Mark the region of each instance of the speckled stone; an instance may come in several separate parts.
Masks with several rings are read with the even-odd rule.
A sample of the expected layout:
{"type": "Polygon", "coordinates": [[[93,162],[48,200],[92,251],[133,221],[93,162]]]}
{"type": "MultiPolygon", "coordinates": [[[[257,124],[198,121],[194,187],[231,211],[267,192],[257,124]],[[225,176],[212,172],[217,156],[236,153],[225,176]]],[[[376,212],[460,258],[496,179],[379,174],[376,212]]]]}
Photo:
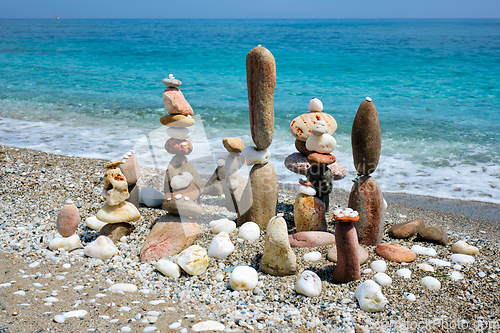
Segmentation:
{"type": "Polygon", "coordinates": [[[421,229],[425,227],[425,223],[421,218],[417,218],[417,219],[394,225],[390,228],[388,233],[391,237],[399,239],[403,239],[408,238],[416,234],[421,229]]]}
{"type": "Polygon", "coordinates": [[[389,261],[400,263],[403,262],[413,262],[416,258],[416,253],[409,249],[401,245],[397,244],[392,244],[385,243],[379,244],[376,248],[376,254],[389,261]]]}
{"type": "Polygon", "coordinates": [[[166,142],[164,147],[167,152],[174,155],[189,155],[193,150],[193,146],[191,142],[187,140],[182,140],[171,138],[169,138],[166,142]]]}
{"type": "Polygon", "coordinates": [[[241,152],[245,147],[245,146],[242,139],[238,138],[224,138],[223,140],[223,144],[226,149],[229,153],[241,153],[241,152]]]}
{"type": "Polygon", "coordinates": [[[167,111],[170,115],[175,115],[180,114],[186,116],[193,116],[194,113],[192,108],[185,98],[182,92],[178,88],[174,87],[167,87],[164,91],[163,95],[163,99],[165,107],[167,111]]]}
{"type": "Polygon", "coordinates": [[[192,117],[185,116],[180,114],[174,115],[167,114],[169,115],[165,115],[160,118],[160,122],[164,125],[169,127],[180,128],[185,128],[194,125],[195,121],[192,117]]]}
{"type": "Polygon", "coordinates": [[[381,131],[377,111],[372,101],[364,100],[359,107],[353,123],[351,135],[351,141],[353,153],[354,165],[358,173],[362,175],[368,175],[374,172],[378,164],[381,150],[381,131]]]}
{"type": "Polygon", "coordinates": [[[68,237],[74,234],[77,228],[80,221],[80,217],[78,208],[73,204],[68,204],[63,206],[58,215],[56,223],[57,230],[60,235],[64,237],[68,237]]]}
{"type": "Polygon", "coordinates": [[[305,141],[302,141],[298,139],[296,139],[295,142],[295,148],[302,154],[306,156],[307,156],[312,153],[314,152],[309,150],[308,150],[306,146],[305,141]]]}
{"type": "Polygon", "coordinates": [[[426,227],[418,231],[418,238],[427,242],[435,243],[438,244],[447,245],[449,241],[446,231],[442,228],[438,226],[429,226],[431,227],[426,227]]]}
{"type": "Polygon", "coordinates": [[[322,112],[309,112],[301,115],[292,120],[290,124],[289,130],[292,135],[297,139],[304,142],[312,135],[312,131],[316,126],[318,121],[324,121],[326,129],[326,134],[333,135],[337,128],[337,123],[335,119],[330,115],[326,113],[322,112]]]}
{"type": "MultiPolygon", "coordinates": [[[[297,174],[306,175],[307,171],[311,166],[311,165],[308,161],[306,156],[300,153],[293,153],[286,158],[284,162],[285,166],[291,171],[297,174]]],[[[327,166],[332,172],[333,180],[339,180],[343,179],[346,175],[346,171],[344,167],[338,161],[334,163],[327,166]]]]}
{"type": "Polygon", "coordinates": [[[270,51],[263,47],[259,46],[252,49],[248,54],[246,60],[247,81],[251,131],[253,140],[258,149],[267,149],[271,144],[273,138],[274,128],[274,93],[276,81],[276,71],[275,60],[270,51]]]}
{"type": "Polygon", "coordinates": [[[294,206],[294,219],[297,232],[306,231],[327,231],[327,226],[325,216],[325,205],[321,200],[314,196],[306,195],[299,193],[295,201],[294,206]]]}

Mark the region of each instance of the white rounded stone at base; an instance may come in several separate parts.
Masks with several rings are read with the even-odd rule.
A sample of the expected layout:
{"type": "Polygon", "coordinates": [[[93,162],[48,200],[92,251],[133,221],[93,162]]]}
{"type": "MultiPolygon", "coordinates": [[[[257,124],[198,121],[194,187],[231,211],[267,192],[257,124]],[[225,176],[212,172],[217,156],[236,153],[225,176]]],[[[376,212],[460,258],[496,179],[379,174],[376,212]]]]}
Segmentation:
{"type": "Polygon", "coordinates": [[[171,178],[170,185],[173,189],[182,189],[188,187],[193,179],[193,176],[188,172],[183,172],[171,178]]]}
{"type": "Polygon", "coordinates": [[[386,268],[387,270],[387,265],[385,261],[383,260],[378,260],[371,262],[370,267],[374,272],[385,272],[386,268]]]}
{"type": "Polygon", "coordinates": [[[67,237],[63,237],[59,234],[57,233],[54,237],[49,243],[49,249],[52,250],[64,249],[65,251],[69,251],[73,250],[77,248],[81,245],[79,236],[76,234],[71,235],[73,236],[67,237]]]}
{"type": "Polygon", "coordinates": [[[456,241],[458,242],[454,243],[451,249],[452,252],[462,254],[471,255],[475,255],[479,253],[479,249],[477,247],[470,245],[463,241],[456,241]]]}
{"type": "Polygon", "coordinates": [[[413,245],[411,249],[414,252],[419,255],[425,255],[432,256],[436,256],[437,254],[435,250],[431,248],[427,248],[419,245],[413,245]]]}
{"type": "Polygon", "coordinates": [[[396,271],[396,275],[406,278],[410,278],[412,273],[410,269],[404,268],[403,269],[399,269],[396,271]]]}
{"type": "Polygon", "coordinates": [[[95,240],[89,244],[84,248],[84,254],[90,257],[97,259],[106,260],[112,257],[118,253],[118,249],[111,239],[105,236],[101,235],[95,240]]]}
{"type": "Polygon", "coordinates": [[[243,149],[240,156],[241,160],[241,162],[245,165],[250,166],[256,164],[264,164],[268,163],[271,156],[271,155],[270,151],[266,149],[262,150],[258,150],[257,148],[252,146],[248,146],[243,149]]]}
{"type": "Polygon", "coordinates": [[[320,136],[312,135],[307,139],[306,144],[306,148],[310,151],[318,152],[319,153],[328,154],[332,152],[336,147],[336,140],[331,135],[327,134],[323,134],[320,136]]]}
{"type": "Polygon", "coordinates": [[[118,284],[114,284],[109,287],[109,291],[116,292],[136,292],[138,288],[137,287],[137,286],[132,284],[126,283],[116,283],[118,284]]]}
{"type": "Polygon", "coordinates": [[[160,259],[154,265],[156,269],[164,275],[170,278],[176,278],[180,277],[181,273],[181,271],[179,265],[169,260],[164,259],[160,259]]]}
{"type": "Polygon", "coordinates": [[[187,274],[192,275],[199,275],[204,273],[208,267],[209,262],[209,258],[207,254],[206,250],[197,245],[192,245],[184,250],[178,255],[177,259],[177,263],[187,274]]]}
{"type": "Polygon", "coordinates": [[[209,227],[213,230],[210,231],[214,234],[219,234],[220,232],[224,232],[228,234],[231,234],[235,229],[236,231],[236,224],[235,222],[228,219],[220,219],[218,220],[214,220],[209,223],[209,227]]]}
{"type": "Polygon", "coordinates": [[[392,278],[389,277],[386,273],[378,272],[373,277],[374,281],[378,283],[379,285],[384,286],[392,284],[392,278]]]}
{"type": "Polygon", "coordinates": [[[149,187],[147,187],[139,189],[139,202],[142,203],[148,207],[158,207],[162,205],[163,201],[164,194],[161,192],[153,188],[149,187]]]}
{"type": "Polygon", "coordinates": [[[108,223],[104,222],[103,222],[97,219],[98,218],[94,215],[89,217],[88,217],[85,222],[85,225],[89,228],[98,231],[104,226],[108,223]]]}
{"type": "Polygon", "coordinates": [[[304,260],[309,261],[316,261],[320,259],[321,259],[321,253],[317,251],[312,251],[314,252],[310,252],[303,255],[304,260]]]}
{"type": "Polygon", "coordinates": [[[319,112],[323,111],[323,105],[321,101],[317,98],[312,98],[309,103],[308,106],[308,110],[312,112],[319,112]]]}
{"type": "Polygon", "coordinates": [[[474,257],[470,255],[462,254],[454,254],[450,256],[450,258],[453,262],[464,265],[474,263],[475,261],[474,257]]]}
{"type": "Polygon", "coordinates": [[[317,274],[308,270],[302,272],[299,278],[296,282],[294,288],[297,293],[310,297],[315,297],[320,295],[322,287],[322,283],[321,280],[317,274]]]}
{"type": "Polygon", "coordinates": [[[300,185],[299,188],[299,193],[310,196],[312,196],[316,195],[316,191],[313,187],[309,186],[300,185]]]}
{"type": "Polygon", "coordinates": [[[210,321],[204,321],[196,324],[192,326],[192,330],[195,331],[221,331],[225,330],[225,325],[222,324],[218,322],[209,320],[210,321]]]}
{"type": "Polygon", "coordinates": [[[254,222],[250,221],[245,223],[239,228],[239,230],[238,237],[248,241],[254,241],[260,238],[260,228],[258,224],[254,222]]]}
{"type": "Polygon", "coordinates": [[[450,278],[454,281],[464,279],[464,277],[461,273],[456,271],[452,271],[450,275],[450,278]]]}
{"type": "Polygon", "coordinates": [[[425,271],[430,272],[434,272],[434,268],[428,264],[418,264],[417,267],[422,270],[425,271]]]}
{"type": "Polygon", "coordinates": [[[451,263],[440,259],[435,258],[431,258],[430,260],[429,258],[429,262],[436,266],[442,267],[446,267],[451,266],[451,263]]]}
{"type": "Polygon", "coordinates": [[[359,305],[361,309],[367,312],[377,312],[382,311],[387,303],[387,299],[382,293],[380,286],[376,282],[372,280],[366,280],[357,287],[355,292],[355,296],[358,301],[359,305]]]}
{"type": "Polygon", "coordinates": [[[254,268],[247,266],[236,266],[232,272],[230,278],[229,283],[231,287],[234,291],[245,290],[252,290],[257,287],[258,280],[258,276],[257,272],[254,268]]]}
{"type": "Polygon", "coordinates": [[[187,128],[183,128],[167,127],[166,132],[169,136],[175,139],[182,140],[187,140],[191,135],[191,133],[189,129],[187,128]]]}
{"type": "Polygon", "coordinates": [[[213,258],[224,259],[232,253],[235,249],[235,247],[231,241],[228,234],[225,232],[221,232],[213,237],[207,252],[208,256],[213,258]]]}
{"type": "Polygon", "coordinates": [[[405,292],[404,294],[403,294],[406,299],[410,301],[414,301],[416,300],[416,296],[412,293],[405,292]]]}
{"type": "Polygon", "coordinates": [[[440,281],[433,277],[427,276],[423,278],[422,279],[420,283],[420,284],[429,290],[438,290],[441,288],[441,284],[440,281]]]}

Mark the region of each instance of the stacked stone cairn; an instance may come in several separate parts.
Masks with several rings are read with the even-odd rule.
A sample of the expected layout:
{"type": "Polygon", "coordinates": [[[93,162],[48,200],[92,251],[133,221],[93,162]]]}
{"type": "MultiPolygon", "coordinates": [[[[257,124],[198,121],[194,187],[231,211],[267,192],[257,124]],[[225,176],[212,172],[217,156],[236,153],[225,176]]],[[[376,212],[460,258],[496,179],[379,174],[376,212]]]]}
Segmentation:
{"type": "Polygon", "coordinates": [[[58,215],[56,223],[57,231],[58,232],[54,237],[49,243],[49,249],[54,250],[63,249],[67,251],[70,251],[79,247],[80,245],[80,240],[79,235],[75,233],[79,224],[80,220],[79,210],[75,205],[71,203],[63,206],[58,215]]]}
{"type": "Polygon", "coordinates": [[[345,177],[346,171],[331,152],[336,148],[336,142],[333,136],[337,128],[337,123],[332,116],[323,112],[323,104],[319,99],[313,98],[310,102],[308,108],[309,112],[296,117],[290,124],[290,133],[296,138],[295,145],[298,152],[290,155],[285,159],[285,166],[291,171],[298,174],[306,175],[307,179],[300,182],[299,194],[295,202],[294,217],[299,226],[298,231],[326,231],[326,222],[317,222],[324,220],[324,215],[329,209],[329,196],[333,187],[333,180],[339,180],[345,177]],[[303,187],[307,183],[315,193],[303,187]],[[322,203],[324,207],[318,209],[318,202],[322,203]],[[312,194],[317,200],[310,199],[312,194]]]}
{"type": "Polygon", "coordinates": [[[192,108],[185,98],[182,92],[177,88],[182,85],[182,81],[175,79],[171,73],[163,82],[168,87],[164,90],[163,97],[164,104],[168,113],[161,117],[160,122],[167,127],[166,133],[171,137],[165,142],[165,150],[170,154],[174,155],[167,168],[164,183],[164,195],[162,208],[175,215],[195,217],[199,216],[203,213],[197,202],[201,193],[202,181],[200,176],[192,164],[187,157],[193,150],[193,146],[191,142],[187,140],[191,135],[191,131],[187,128],[194,125],[195,121],[192,117],[194,113],[192,108]]]}
{"type": "Polygon", "coordinates": [[[348,206],[359,213],[359,221],[356,226],[359,243],[366,245],[377,245],[381,242],[383,234],[384,212],[385,202],[383,198],[382,192],[376,180],[370,176],[376,169],[379,161],[381,146],[381,132],[376,108],[370,97],[368,97],[360,104],[352,126],[351,139],[353,154],[354,165],[357,171],[358,175],[351,190],[348,206]]]}
{"type": "MultiPolygon", "coordinates": [[[[241,200],[247,181],[239,175],[240,163],[240,154],[245,148],[243,141],[239,138],[224,138],[223,141],[224,146],[228,152],[228,155],[222,168],[224,173],[224,178],[222,182],[222,188],[225,195],[227,210],[238,213],[245,207],[241,207],[241,200]]],[[[250,207],[246,207],[247,210],[250,207]]]]}
{"type": "MultiPolygon", "coordinates": [[[[244,165],[252,165],[247,184],[242,195],[241,203],[238,212],[237,225],[240,226],[249,221],[257,223],[262,230],[266,229],[271,218],[275,217],[278,197],[278,178],[273,165],[269,163],[270,153],[267,149],[272,143],[274,128],[274,94],[276,79],[275,59],[269,50],[259,45],[249,52],[246,59],[247,79],[250,123],[252,139],[257,147],[247,147],[242,150],[240,157],[244,165]]],[[[228,173],[227,160],[225,169],[226,177],[232,176],[228,173]]]]}

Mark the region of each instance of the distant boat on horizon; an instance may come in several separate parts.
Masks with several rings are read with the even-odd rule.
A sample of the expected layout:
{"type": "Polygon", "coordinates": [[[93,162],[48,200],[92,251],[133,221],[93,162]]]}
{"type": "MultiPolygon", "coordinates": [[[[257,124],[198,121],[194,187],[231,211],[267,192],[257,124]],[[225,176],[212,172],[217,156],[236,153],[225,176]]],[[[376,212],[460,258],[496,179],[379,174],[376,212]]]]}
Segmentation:
{"type": "Polygon", "coordinates": [[[59,18],[60,17],[56,15],[56,8],[54,5],[53,15],[53,19],[54,19],[58,20],[59,18]]]}

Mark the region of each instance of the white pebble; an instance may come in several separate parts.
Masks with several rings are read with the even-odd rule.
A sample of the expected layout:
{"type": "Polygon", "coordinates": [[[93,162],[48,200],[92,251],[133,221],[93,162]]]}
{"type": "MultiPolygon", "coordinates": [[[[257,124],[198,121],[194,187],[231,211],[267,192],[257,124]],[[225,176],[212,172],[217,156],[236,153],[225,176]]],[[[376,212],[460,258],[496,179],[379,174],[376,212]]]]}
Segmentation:
{"type": "Polygon", "coordinates": [[[60,300],[54,297],[48,297],[44,299],[44,301],[52,303],[57,302],[60,300]]]}
{"type": "Polygon", "coordinates": [[[410,278],[412,273],[410,269],[404,268],[402,269],[398,269],[396,272],[397,275],[406,278],[410,278]]]}
{"type": "Polygon", "coordinates": [[[453,269],[457,270],[461,270],[462,268],[462,266],[458,264],[454,264],[456,265],[453,265],[453,269]]]}
{"type": "Polygon", "coordinates": [[[264,164],[268,163],[271,156],[271,154],[269,150],[265,149],[261,150],[257,150],[257,148],[252,146],[247,146],[249,147],[246,147],[242,150],[240,155],[240,159],[243,164],[248,166],[256,164],[264,164]]]}
{"type": "Polygon", "coordinates": [[[430,248],[427,248],[419,245],[413,245],[411,249],[411,250],[417,254],[424,255],[432,256],[436,256],[437,254],[437,253],[434,249],[430,248]]]}
{"type": "Polygon", "coordinates": [[[410,301],[414,301],[416,300],[416,296],[412,293],[405,292],[404,295],[406,299],[410,301]]]}
{"type": "Polygon", "coordinates": [[[180,277],[181,273],[181,271],[179,265],[169,260],[163,259],[159,259],[154,265],[157,270],[164,275],[170,278],[175,278],[173,279],[180,277]]]}
{"type": "Polygon", "coordinates": [[[213,237],[207,252],[208,256],[213,258],[224,259],[232,253],[235,249],[235,248],[229,237],[228,233],[224,232],[220,232],[220,233],[213,237]]]}
{"type": "Polygon", "coordinates": [[[221,331],[225,329],[224,325],[215,321],[210,320],[208,321],[201,322],[196,324],[192,326],[193,331],[221,331]]]}
{"type": "Polygon", "coordinates": [[[309,103],[308,108],[309,111],[314,112],[319,112],[323,111],[323,105],[321,101],[317,98],[312,98],[309,103]]]}
{"type": "Polygon", "coordinates": [[[182,140],[187,140],[191,135],[191,133],[189,129],[185,128],[181,128],[167,127],[166,132],[169,136],[175,139],[182,140]]]}
{"type": "Polygon", "coordinates": [[[116,283],[118,284],[114,284],[109,287],[109,290],[113,292],[134,292],[138,289],[136,285],[125,283],[116,283]]]}
{"type": "Polygon", "coordinates": [[[214,279],[218,282],[222,282],[224,279],[224,274],[222,272],[218,272],[215,276],[214,279]]]}
{"type": "Polygon", "coordinates": [[[451,251],[456,253],[468,255],[475,255],[479,253],[479,249],[477,247],[470,245],[463,241],[458,241],[452,245],[451,251]]]}
{"type": "Polygon", "coordinates": [[[64,323],[65,321],[65,317],[62,315],[55,315],[53,320],[58,323],[64,323]]]}
{"type": "Polygon", "coordinates": [[[429,290],[437,290],[441,288],[441,283],[436,278],[428,276],[427,276],[423,278],[422,279],[420,283],[420,284],[429,290]]]}
{"type": "Polygon", "coordinates": [[[101,235],[95,240],[89,244],[84,248],[84,254],[90,257],[97,259],[106,260],[112,257],[118,253],[118,249],[111,239],[105,236],[101,235]]]}
{"type": "Polygon", "coordinates": [[[170,185],[173,189],[182,189],[188,187],[193,179],[193,176],[188,172],[182,172],[177,175],[171,178],[170,185]]]}
{"type": "Polygon", "coordinates": [[[66,277],[60,275],[55,277],[57,280],[64,280],[65,278],[66,277]]]}
{"type": "Polygon", "coordinates": [[[258,224],[254,222],[250,221],[245,223],[239,228],[238,238],[239,237],[248,241],[254,241],[260,238],[260,228],[258,224]]]}
{"type": "Polygon", "coordinates": [[[320,259],[321,259],[321,253],[317,251],[312,251],[314,252],[310,252],[303,255],[304,260],[309,261],[316,261],[320,259]]]}
{"type": "Polygon", "coordinates": [[[121,332],[130,332],[132,330],[129,326],[125,326],[121,328],[121,332]]]}
{"type": "Polygon", "coordinates": [[[85,224],[88,228],[98,231],[104,226],[108,223],[104,222],[103,222],[97,219],[98,218],[94,215],[95,216],[91,216],[86,219],[85,224]]]}
{"type": "Polygon", "coordinates": [[[231,287],[234,291],[245,290],[253,290],[257,286],[258,280],[258,276],[257,272],[254,268],[247,266],[238,266],[231,272],[229,283],[231,287]]]}
{"type": "Polygon", "coordinates": [[[478,273],[479,277],[483,277],[486,276],[485,272],[482,271],[478,273]]]}
{"type": "Polygon", "coordinates": [[[122,306],[122,307],[118,309],[118,311],[122,311],[127,312],[131,310],[131,307],[126,306],[122,306]]]}
{"type": "Polygon", "coordinates": [[[236,223],[227,219],[220,219],[218,220],[214,220],[209,223],[209,226],[212,230],[212,234],[218,234],[221,232],[226,232],[227,234],[231,234],[235,229],[236,231],[236,223]]]}
{"type": "Polygon", "coordinates": [[[66,263],[62,265],[62,268],[67,269],[71,268],[71,264],[67,263],[66,263]]]}
{"type": "Polygon", "coordinates": [[[176,329],[180,327],[181,325],[181,323],[179,322],[175,322],[169,325],[170,330],[171,329],[176,329]]]}
{"type": "Polygon", "coordinates": [[[155,326],[149,326],[145,328],[144,328],[143,332],[151,332],[156,330],[158,328],[155,326]]]}
{"type": "Polygon", "coordinates": [[[383,286],[392,284],[392,280],[386,273],[378,272],[373,277],[373,278],[379,285],[383,286]]]}
{"type": "Polygon", "coordinates": [[[456,271],[452,271],[450,275],[450,278],[455,281],[458,280],[464,279],[463,275],[460,272],[456,271]]]}
{"type": "Polygon", "coordinates": [[[451,255],[450,259],[454,262],[465,265],[470,263],[470,264],[474,263],[475,260],[473,256],[464,254],[454,254],[452,255],[451,255]]]}
{"type": "Polygon", "coordinates": [[[373,270],[369,268],[367,268],[363,270],[362,273],[364,274],[368,274],[373,272],[373,270]]]}
{"type": "Polygon", "coordinates": [[[310,297],[315,297],[320,295],[322,287],[322,282],[317,274],[308,270],[302,272],[299,278],[296,282],[294,288],[297,293],[310,297]]]}
{"type": "Polygon", "coordinates": [[[156,300],[148,302],[152,305],[157,305],[165,303],[165,300],[156,300]]]}
{"type": "Polygon", "coordinates": [[[299,193],[310,196],[312,196],[316,195],[316,191],[313,187],[309,186],[300,185],[299,188],[299,193]]]}
{"type": "Polygon", "coordinates": [[[425,271],[430,272],[434,272],[434,268],[428,264],[418,264],[417,267],[422,270],[425,271]]]}
{"type": "Polygon", "coordinates": [[[432,259],[429,259],[429,262],[436,266],[445,267],[451,266],[451,263],[450,263],[446,261],[434,258],[430,258],[432,259]]]}
{"type": "Polygon", "coordinates": [[[206,250],[197,245],[192,245],[181,252],[177,258],[177,263],[184,271],[190,275],[198,275],[203,274],[206,270],[209,264],[209,258],[207,254],[206,250]]]}
{"type": "Polygon", "coordinates": [[[24,290],[20,290],[13,293],[15,295],[19,295],[24,296],[26,294],[24,290]]]}
{"type": "Polygon", "coordinates": [[[28,267],[33,268],[37,267],[38,265],[39,267],[40,262],[36,261],[28,265],[28,267]]]}
{"type": "Polygon", "coordinates": [[[372,262],[371,262],[370,266],[373,271],[376,272],[385,272],[386,268],[387,270],[387,265],[385,261],[383,260],[377,260],[372,262]]]}
{"type": "Polygon", "coordinates": [[[387,300],[383,294],[379,285],[375,281],[371,280],[366,280],[357,287],[355,292],[355,296],[358,301],[359,305],[361,309],[367,312],[375,312],[382,311],[386,304],[387,304],[387,300]]]}

